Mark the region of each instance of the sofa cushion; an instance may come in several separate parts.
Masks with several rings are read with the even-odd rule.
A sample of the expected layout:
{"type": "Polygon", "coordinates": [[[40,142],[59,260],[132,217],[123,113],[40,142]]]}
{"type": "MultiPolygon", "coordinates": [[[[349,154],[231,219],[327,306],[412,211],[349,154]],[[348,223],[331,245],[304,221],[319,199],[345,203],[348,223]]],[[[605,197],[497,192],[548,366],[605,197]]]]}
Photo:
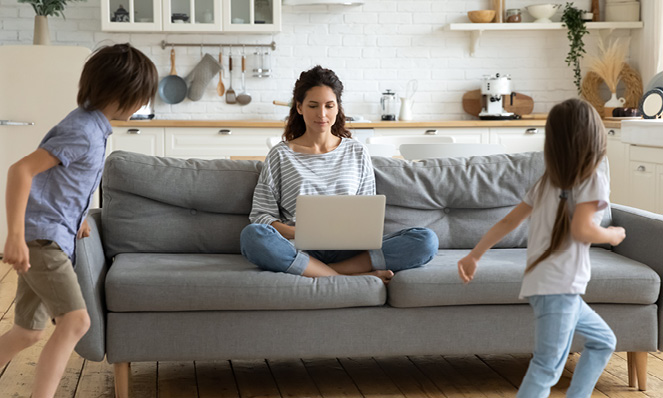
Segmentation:
{"type": "MultiPolygon", "coordinates": [[[[513,304],[527,302],[518,299],[526,260],[526,249],[491,249],[481,259],[474,281],[466,285],[461,282],[457,269],[457,261],[469,253],[469,250],[440,250],[437,256],[425,267],[398,272],[388,286],[389,304],[395,307],[414,307],[485,304],[513,304]]],[[[587,303],[651,304],[655,303],[659,294],[661,280],[657,273],[645,265],[601,248],[590,248],[590,254],[592,269],[592,276],[584,298],[587,303]]]]}
{"type": "Polygon", "coordinates": [[[157,157],[116,150],[107,158],[102,183],[103,202],[102,211],[103,238],[106,256],[111,257],[119,253],[143,252],[166,253],[239,253],[239,236],[241,231],[249,222],[248,215],[251,209],[253,193],[262,165],[259,161],[221,159],[215,160],[184,159],[157,157]]]}
{"type": "Polygon", "coordinates": [[[310,278],[290,274],[262,271],[239,255],[209,254],[154,254],[129,253],[117,255],[107,275],[105,284],[107,308],[112,312],[188,311],[241,310],[284,310],[321,309],[384,305],[386,300],[386,289],[381,280],[373,276],[343,276],[324,278],[310,278]]]}
{"type": "MultiPolygon", "coordinates": [[[[417,226],[431,228],[439,236],[439,249],[471,249],[490,228],[522,201],[527,191],[542,175],[545,167],[542,152],[531,152],[460,158],[440,158],[411,162],[390,158],[372,157],[375,172],[377,193],[386,195],[385,233],[391,233],[407,227],[417,226]]],[[[496,245],[496,248],[524,248],[527,244],[527,222],[525,222],[496,245]]],[[[610,225],[610,211],[606,211],[601,225],[610,225]]]]}

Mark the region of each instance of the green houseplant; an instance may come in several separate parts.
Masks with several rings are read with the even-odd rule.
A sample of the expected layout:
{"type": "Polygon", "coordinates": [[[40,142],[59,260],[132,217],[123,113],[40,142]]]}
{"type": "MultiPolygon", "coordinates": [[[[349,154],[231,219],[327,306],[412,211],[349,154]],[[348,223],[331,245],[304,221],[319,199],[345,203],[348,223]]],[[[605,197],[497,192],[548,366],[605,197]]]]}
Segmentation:
{"type": "Polygon", "coordinates": [[[47,16],[61,16],[65,18],[63,11],[68,2],[77,1],[86,1],[84,0],[18,0],[19,3],[23,3],[30,4],[36,13],[35,22],[33,44],[50,44],[50,40],[48,30],[47,16]]]}
{"type": "Polygon", "coordinates": [[[580,95],[581,92],[581,82],[582,78],[581,74],[580,61],[585,53],[583,38],[588,32],[586,28],[585,23],[582,18],[583,11],[575,7],[573,3],[567,2],[565,6],[561,20],[567,29],[567,37],[569,41],[570,48],[565,60],[568,65],[574,67],[574,82],[580,95]]]}

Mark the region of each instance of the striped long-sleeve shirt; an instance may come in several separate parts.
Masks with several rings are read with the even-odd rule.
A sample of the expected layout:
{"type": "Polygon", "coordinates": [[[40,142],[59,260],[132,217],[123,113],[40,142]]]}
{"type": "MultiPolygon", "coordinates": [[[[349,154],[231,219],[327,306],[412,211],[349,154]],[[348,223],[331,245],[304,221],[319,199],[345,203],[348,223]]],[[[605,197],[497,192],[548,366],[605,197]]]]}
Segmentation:
{"type": "Polygon", "coordinates": [[[298,195],[375,195],[375,178],[370,157],[365,147],[354,139],[342,138],[340,145],[330,152],[323,154],[306,154],[293,151],[285,141],[274,146],[267,156],[254,193],[250,219],[251,223],[270,224],[276,220],[289,225],[294,225],[296,220],[296,199],[298,195]]]}

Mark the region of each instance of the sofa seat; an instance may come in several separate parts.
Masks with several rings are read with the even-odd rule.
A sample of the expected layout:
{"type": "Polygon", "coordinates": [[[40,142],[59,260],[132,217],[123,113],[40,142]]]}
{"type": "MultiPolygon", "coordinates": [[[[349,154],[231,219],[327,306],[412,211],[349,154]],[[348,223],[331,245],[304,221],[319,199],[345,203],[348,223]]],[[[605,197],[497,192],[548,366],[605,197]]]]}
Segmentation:
{"type": "Polygon", "coordinates": [[[109,311],[114,312],[218,311],[223,310],[296,310],[378,306],[385,305],[387,291],[381,280],[372,276],[347,276],[328,278],[309,278],[289,274],[261,271],[238,254],[171,254],[149,253],[126,253],[117,255],[106,277],[105,287],[106,303],[109,311]]]}
{"type": "MultiPolygon", "coordinates": [[[[472,283],[465,285],[460,282],[457,269],[457,261],[469,253],[469,250],[440,250],[437,255],[426,267],[402,271],[396,274],[388,286],[388,301],[391,306],[404,308],[409,307],[420,307],[485,304],[514,304],[527,302],[518,298],[526,260],[526,249],[494,249],[488,251],[481,260],[478,271],[472,283]]],[[[592,269],[592,276],[584,299],[589,303],[647,304],[654,304],[658,300],[661,283],[659,275],[646,265],[602,248],[590,248],[590,254],[592,269]]]]}

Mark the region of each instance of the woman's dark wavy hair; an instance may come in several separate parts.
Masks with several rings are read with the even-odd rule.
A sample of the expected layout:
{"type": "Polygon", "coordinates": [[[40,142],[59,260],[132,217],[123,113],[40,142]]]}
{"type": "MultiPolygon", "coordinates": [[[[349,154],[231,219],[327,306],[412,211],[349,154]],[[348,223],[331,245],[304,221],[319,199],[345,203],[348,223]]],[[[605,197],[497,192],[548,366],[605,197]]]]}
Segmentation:
{"type": "Polygon", "coordinates": [[[155,66],[151,60],[140,51],[129,44],[128,43],[102,47],[91,56],[85,64],[80,78],[77,104],[87,110],[100,110],[113,103],[118,103],[119,111],[126,111],[137,105],[144,105],[154,99],[158,85],[158,74],[155,66]]]}
{"type": "Polygon", "coordinates": [[[529,272],[555,251],[561,248],[570,235],[571,216],[567,201],[569,191],[591,176],[599,165],[606,153],[606,133],[601,119],[596,110],[588,102],[578,99],[569,99],[553,107],[548,116],[545,129],[544,158],[546,169],[538,184],[538,192],[537,201],[541,200],[546,183],[560,191],[560,199],[553,228],[550,245],[536,260],[527,267],[525,273],[529,272]]]}
{"type": "Polygon", "coordinates": [[[341,102],[341,97],[343,90],[343,85],[339,78],[332,70],[323,68],[319,65],[307,71],[302,72],[294,87],[292,103],[288,119],[283,136],[285,141],[290,141],[303,135],[307,129],[302,115],[297,112],[297,105],[302,104],[308,91],[313,87],[324,86],[330,87],[335,94],[338,107],[338,113],[336,119],[331,128],[331,133],[335,136],[348,138],[352,137],[350,131],[345,128],[345,116],[341,102]]]}

